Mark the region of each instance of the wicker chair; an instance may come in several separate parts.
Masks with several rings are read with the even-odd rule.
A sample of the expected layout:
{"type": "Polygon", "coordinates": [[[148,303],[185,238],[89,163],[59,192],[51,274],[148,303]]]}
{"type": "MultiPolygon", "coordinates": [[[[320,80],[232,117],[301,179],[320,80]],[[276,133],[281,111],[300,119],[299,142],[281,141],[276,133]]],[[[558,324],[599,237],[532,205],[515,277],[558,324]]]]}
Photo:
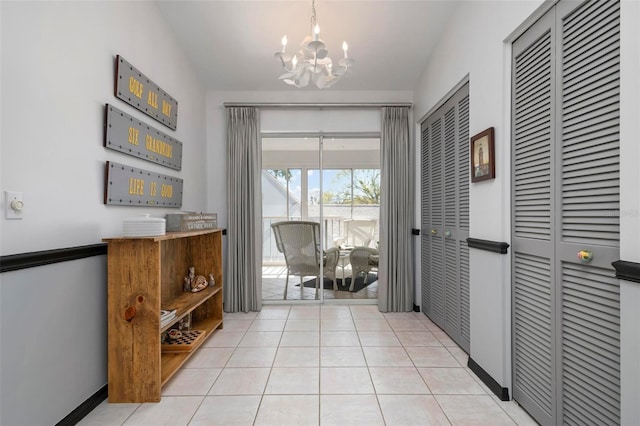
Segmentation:
{"type": "Polygon", "coordinates": [[[302,221],[284,221],[271,224],[275,237],[278,251],[284,254],[287,268],[287,274],[284,292],[284,299],[287,299],[287,294],[289,275],[295,275],[300,276],[301,292],[303,288],[303,276],[316,276],[316,298],[318,298],[318,290],[321,284],[320,277],[320,264],[322,258],[324,275],[333,280],[334,290],[337,290],[336,268],[339,257],[339,249],[335,248],[328,249],[321,257],[320,250],[320,224],[316,222],[302,221]]]}
{"type": "Polygon", "coordinates": [[[352,279],[349,291],[353,291],[356,278],[362,271],[364,274],[364,283],[366,283],[368,277],[368,273],[372,270],[377,270],[379,263],[379,251],[375,248],[359,246],[352,249],[349,256],[352,270],[352,279]]]}

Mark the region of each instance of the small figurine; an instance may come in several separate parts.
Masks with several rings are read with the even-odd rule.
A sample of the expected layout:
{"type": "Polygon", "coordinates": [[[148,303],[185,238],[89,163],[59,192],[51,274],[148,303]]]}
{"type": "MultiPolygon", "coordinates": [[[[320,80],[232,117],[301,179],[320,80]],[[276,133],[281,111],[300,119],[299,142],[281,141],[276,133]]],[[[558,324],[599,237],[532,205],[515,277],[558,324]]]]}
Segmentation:
{"type": "Polygon", "coordinates": [[[188,275],[184,277],[184,282],[183,291],[187,292],[192,290],[196,276],[195,275],[195,267],[191,266],[188,270],[188,275]]]}
{"type": "Polygon", "coordinates": [[[168,333],[168,337],[173,340],[174,340],[178,339],[182,337],[182,332],[179,330],[175,329],[171,329],[168,333]]]}
{"type": "Polygon", "coordinates": [[[201,275],[197,275],[191,285],[191,292],[198,292],[202,290],[208,286],[208,283],[205,277],[201,275]]]}
{"type": "Polygon", "coordinates": [[[215,279],[212,273],[210,273],[209,276],[209,281],[208,285],[213,287],[215,284],[215,279]]]}

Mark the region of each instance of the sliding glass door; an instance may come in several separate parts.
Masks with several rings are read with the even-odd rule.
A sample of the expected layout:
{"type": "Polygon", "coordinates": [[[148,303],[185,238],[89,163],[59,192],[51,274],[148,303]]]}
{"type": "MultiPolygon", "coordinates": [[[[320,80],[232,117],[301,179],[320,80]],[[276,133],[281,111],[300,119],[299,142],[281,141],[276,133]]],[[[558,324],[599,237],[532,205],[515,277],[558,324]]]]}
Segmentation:
{"type": "MultiPolygon", "coordinates": [[[[262,185],[263,211],[263,301],[296,300],[377,299],[377,265],[375,261],[355,272],[351,260],[352,249],[358,247],[354,254],[363,253],[375,257],[379,232],[380,173],[379,138],[352,137],[340,138],[321,135],[301,135],[297,136],[262,136],[263,156],[262,185]],[[314,223],[320,231],[317,242],[321,259],[317,276],[303,275],[294,263],[310,253],[286,253],[287,243],[279,242],[287,235],[274,229],[273,224],[285,221],[305,221],[314,223]]],[[[298,235],[303,228],[296,228],[298,235]]],[[[311,256],[306,261],[314,261],[311,256]]]]}

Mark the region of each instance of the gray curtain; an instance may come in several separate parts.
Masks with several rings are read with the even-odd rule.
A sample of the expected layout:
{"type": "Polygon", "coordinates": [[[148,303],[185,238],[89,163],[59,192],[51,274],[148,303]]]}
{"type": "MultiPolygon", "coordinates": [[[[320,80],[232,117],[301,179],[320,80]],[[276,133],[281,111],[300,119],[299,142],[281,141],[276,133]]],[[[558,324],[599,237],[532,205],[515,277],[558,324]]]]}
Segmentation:
{"type": "Polygon", "coordinates": [[[229,312],[238,312],[259,311],[261,307],[262,228],[261,223],[261,152],[258,119],[258,111],[253,107],[229,107],[226,110],[227,118],[228,160],[227,164],[228,194],[228,265],[225,279],[224,296],[224,311],[229,312]]]}
{"type": "Polygon", "coordinates": [[[382,112],[381,149],[381,195],[380,218],[380,259],[378,295],[378,304],[381,312],[407,312],[413,310],[414,292],[414,262],[412,232],[414,212],[414,200],[413,159],[409,135],[409,107],[383,107],[382,112]]]}

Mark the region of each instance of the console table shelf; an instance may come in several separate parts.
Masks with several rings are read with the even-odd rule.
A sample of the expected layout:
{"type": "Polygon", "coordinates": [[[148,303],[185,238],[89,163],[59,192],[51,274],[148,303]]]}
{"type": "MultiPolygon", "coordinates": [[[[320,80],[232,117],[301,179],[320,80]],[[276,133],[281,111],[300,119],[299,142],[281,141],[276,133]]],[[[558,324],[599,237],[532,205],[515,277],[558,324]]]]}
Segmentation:
{"type": "Polygon", "coordinates": [[[104,239],[108,244],[108,385],[110,402],[156,402],[161,400],[161,388],[196,351],[201,344],[217,329],[223,326],[222,230],[207,230],[192,232],[172,232],[162,236],[129,238],[122,237],[104,239]],[[198,339],[193,348],[182,352],[162,353],[161,335],[190,314],[190,329],[204,332],[204,337],[198,339]],[[212,273],[216,284],[195,293],[183,291],[183,279],[190,266],[194,266],[196,274],[208,277],[212,273]],[[170,323],[160,328],[160,309],[176,310],[176,316],[170,323]]]}

